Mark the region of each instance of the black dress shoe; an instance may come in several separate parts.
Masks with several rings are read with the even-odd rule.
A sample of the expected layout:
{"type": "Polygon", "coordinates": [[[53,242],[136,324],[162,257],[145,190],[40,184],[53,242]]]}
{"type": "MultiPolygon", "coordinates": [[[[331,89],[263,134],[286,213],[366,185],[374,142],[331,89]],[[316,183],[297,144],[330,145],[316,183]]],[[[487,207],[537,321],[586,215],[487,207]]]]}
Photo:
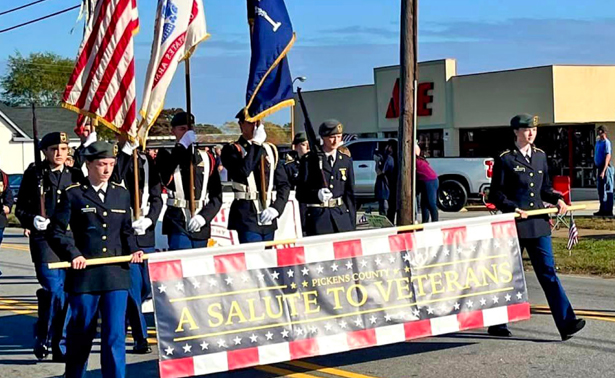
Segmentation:
{"type": "Polygon", "coordinates": [[[488,334],[492,336],[503,337],[510,337],[513,335],[507,327],[496,326],[492,326],[488,328],[488,334]]]}
{"type": "Polygon", "coordinates": [[[37,358],[37,359],[41,360],[45,359],[48,355],[49,351],[46,345],[36,339],[34,349],[34,354],[37,358]]]}
{"type": "Polygon", "coordinates": [[[587,322],[583,319],[576,319],[576,320],[572,322],[570,326],[561,334],[562,341],[565,341],[569,339],[576,333],[585,327],[586,323],[587,322]]]}
{"type": "Polygon", "coordinates": [[[52,354],[52,362],[61,363],[66,363],[67,359],[66,360],[66,355],[60,354],[52,354]]]}
{"type": "Polygon", "coordinates": [[[147,341],[145,342],[136,344],[133,348],[133,353],[138,354],[148,354],[152,353],[152,350],[147,341]]]}

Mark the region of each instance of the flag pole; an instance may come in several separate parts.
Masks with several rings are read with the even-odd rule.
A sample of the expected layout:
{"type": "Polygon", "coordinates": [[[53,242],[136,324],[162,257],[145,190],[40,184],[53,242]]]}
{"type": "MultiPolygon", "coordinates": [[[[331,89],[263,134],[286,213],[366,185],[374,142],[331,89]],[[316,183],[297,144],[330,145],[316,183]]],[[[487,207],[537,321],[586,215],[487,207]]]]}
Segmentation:
{"type": "MultiPolygon", "coordinates": [[[[127,255],[123,256],[109,257],[102,258],[88,259],[87,266],[102,265],[116,263],[121,263],[130,262],[132,255],[127,255]]],[[[394,227],[394,228],[397,233],[413,231],[419,231],[424,229],[425,224],[413,224],[394,227]]],[[[528,217],[537,216],[548,214],[554,214],[558,212],[558,208],[553,207],[544,209],[532,210],[527,210],[528,217]]],[[[302,240],[300,239],[302,238],[296,239],[274,240],[265,242],[265,247],[272,247],[278,245],[283,245],[294,244],[302,240]]],[[[71,268],[71,262],[64,261],[62,262],[56,262],[47,264],[49,269],[54,269],[71,268]]],[[[568,207],[568,211],[572,212],[573,211],[586,209],[586,205],[572,205],[568,207]]],[[[143,255],[144,260],[149,259],[148,253],[143,255]]],[[[209,253],[213,253],[215,249],[208,248],[209,253]]],[[[517,218],[521,216],[518,213],[513,216],[517,218]]]]}
{"type": "MultiPolygon", "coordinates": [[[[194,156],[195,148],[193,143],[191,146],[191,153],[189,173],[189,183],[190,187],[189,194],[189,207],[191,216],[195,216],[196,211],[195,196],[194,188],[195,184],[195,175],[194,156]]],[[[187,122],[188,130],[193,130],[191,107],[191,97],[190,74],[190,59],[189,57],[185,59],[185,77],[186,99],[186,106],[188,115],[187,118],[187,122]]],[[[202,190],[206,190],[203,187],[202,190]]]]}
{"type": "Polygon", "coordinates": [[[134,170],[133,168],[134,180],[134,214],[135,220],[140,218],[141,214],[140,196],[139,183],[139,176],[138,153],[138,148],[133,151],[133,162],[134,170]]]}

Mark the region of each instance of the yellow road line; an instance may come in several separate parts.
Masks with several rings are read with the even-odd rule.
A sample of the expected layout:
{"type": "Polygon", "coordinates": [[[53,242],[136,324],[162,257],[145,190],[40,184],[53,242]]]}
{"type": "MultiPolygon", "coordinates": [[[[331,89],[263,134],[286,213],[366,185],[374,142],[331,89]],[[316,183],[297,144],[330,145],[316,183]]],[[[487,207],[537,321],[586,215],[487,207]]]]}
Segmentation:
{"type": "Polygon", "coordinates": [[[262,371],[286,377],[297,378],[318,378],[317,376],[304,373],[295,372],[291,370],[284,369],[274,366],[267,365],[263,366],[258,366],[253,368],[256,370],[262,371]]]}
{"type": "MultiPolygon", "coordinates": [[[[584,315],[604,317],[615,318],[615,313],[610,313],[599,311],[595,311],[579,309],[574,309],[575,313],[579,315],[584,315]]],[[[549,313],[551,313],[551,312],[548,306],[544,306],[540,305],[541,306],[532,306],[531,309],[533,311],[549,313]]]]}
{"type": "Polygon", "coordinates": [[[326,367],[311,363],[303,361],[291,361],[284,363],[290,365],[297,367],[308,369],[331,375],[347,378],[377,378],[375,377],[366,375],[329,367],[326,367]]]}
{"type": "Polygon", "coordinates": [[[611,322],[615,322],[615,319],[611,318],[607,318],[592,316],[585,316],[585,318],[589,319],[605,321],[611,322]]]}
{"type": "Polygon", "coordinates": [[[16,244],[4,243],[1,246],[1,247],[11,249],[25,251],[29,252],[30,251],[29,246],[20,244],[16,244]]]}

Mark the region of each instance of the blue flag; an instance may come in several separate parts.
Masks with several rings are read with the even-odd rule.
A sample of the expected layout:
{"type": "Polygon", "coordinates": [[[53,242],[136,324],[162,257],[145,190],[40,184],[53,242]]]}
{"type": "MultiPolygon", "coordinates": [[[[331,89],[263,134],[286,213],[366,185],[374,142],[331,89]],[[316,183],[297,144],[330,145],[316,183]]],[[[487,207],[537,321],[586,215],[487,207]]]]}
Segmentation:
{"type": "Polygon", "coordinates": [[[294,105],[292,82],[290,70],[286,55],[295,41],[295,37],[290,19],[283,0],[247,0],[248,10],[248,17],[251,33],[251,50],[252,54],[246,96],[245,120],[252,122],[259,120],[285,107],[294,105]]]}

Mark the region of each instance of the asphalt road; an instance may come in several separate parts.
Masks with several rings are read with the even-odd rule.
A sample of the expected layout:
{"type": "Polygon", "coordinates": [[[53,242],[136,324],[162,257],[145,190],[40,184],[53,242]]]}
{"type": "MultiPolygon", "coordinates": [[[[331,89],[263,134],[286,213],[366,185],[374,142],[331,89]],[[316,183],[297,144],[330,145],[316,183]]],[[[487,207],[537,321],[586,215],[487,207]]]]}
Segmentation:
{"type": "MultiPolygon", "coordinates": [[[[487,336],[485,330],[476,330],[415,341],[274,365],[209,376],[235,378],[265,378],[283,376],[298,378],[331,377],[360,378],[394,378],[451,376],[456,378],[495,377],[608,377],[615,376],[615,280],[572,276],[561,276],[565,288],[574,306],[589,321],[587,326],[577,337],[561,343],[551,317],[545,310],[546,301],[531,271],[527,277],[530,300],[534,309],[532,319],[511,325],[513,338],[500,339],[487,336]]],[[[0,278],[0,377],[20,378],[56,377],[63,373],[63,365],[46,361],[38,362],[32,354],[32,328],[36,318],[36,299],[34,294],[38,286],[30,260],[26,239],[20,236],[19,230],[7,230],[0,254],[0,268],[4,274],[0,278]]],[[[157,348],[154,353],[146,356],[127,354],[127,377],[157,377],[157,348]]],[[[91,356],[88,377],[100,377],[99,348],[97,342],[91,356]]],[[[156,336],[152,318],[150,331],[153,341],[156,336]]],[[[128,351],[132,347],[128,339],[128,351]]]]}

